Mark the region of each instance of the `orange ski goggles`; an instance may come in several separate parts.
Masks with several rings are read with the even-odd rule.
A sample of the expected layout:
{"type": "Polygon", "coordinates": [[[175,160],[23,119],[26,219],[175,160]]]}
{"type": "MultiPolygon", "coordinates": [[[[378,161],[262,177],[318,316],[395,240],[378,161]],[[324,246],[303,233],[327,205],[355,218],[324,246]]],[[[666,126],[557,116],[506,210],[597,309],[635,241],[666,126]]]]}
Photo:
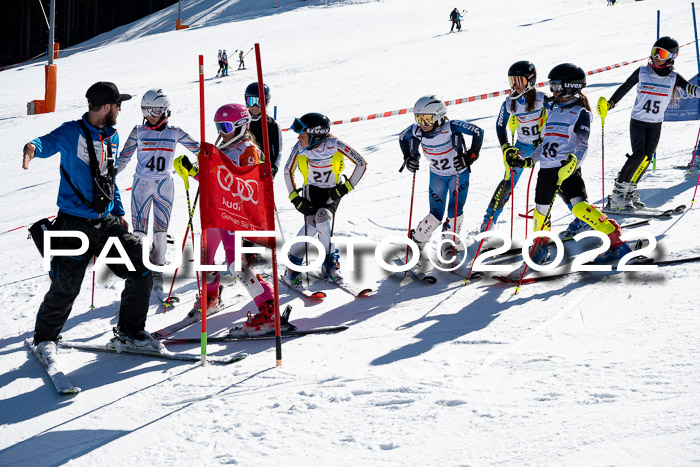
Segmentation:
{"type": "Polygon", "coordinates": [[[669,58],[673,58],[675,55],[671,52],[665,49],[658,47],[653,47],[651,53],[651,57],[654,58],[658,58],[662,60],[668,60],[669,58]]]}

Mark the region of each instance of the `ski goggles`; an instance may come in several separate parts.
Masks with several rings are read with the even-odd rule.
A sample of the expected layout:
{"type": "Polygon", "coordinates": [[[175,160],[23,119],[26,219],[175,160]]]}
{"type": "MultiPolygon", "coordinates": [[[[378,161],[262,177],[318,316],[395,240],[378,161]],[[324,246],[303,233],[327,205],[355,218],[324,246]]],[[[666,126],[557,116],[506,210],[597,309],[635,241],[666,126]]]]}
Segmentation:
{"type": "Polygon", "coordinates": [[[234,130],[234,126],[232,123],[228,122],[215,122],[216,127],[217,131],[224,134],[228,134],[232,132],[234,130]]]}
{"type": "Polygon", "coordinates": [[[550,91],[553,93],[557,93],[562,92],[564,91],[564,87],[562,82],[560,81],[551,81],[549,87],[550,85],[550,91]]]}
{"type": "Polygon", "coordinates": [[[247,97],[246,98],[246,105],[249,107],[258,106],[256,107],[261,107],[260,101],[260,97],[249,96],[247,97]]]}
{"type": "Polygon", "coordinates": [[[165,110],[161,107],[142,107],[141,109],[144,117],[149,117],[158,118],[162,116],[164,111],[165,110]]]}
{"type": "Polygon", "coordinates": [[[516,87],[514,86],[519,86],[524,87],[527,85],[527,81],[526,77],[522,76],[508,76],[511,89],[512,88],[516,87]]]}
{"type": "Polygon", "coordinates": [[[300,118],[295,118],[294,122],[293,123],[290,128],[293,131],[298,134],[304,133],[305,129],[306,131],[306,126],[298,119],[300,118]]]}
{"type": "Polygon", "coordinates": [[[415,114],[414,119],[415,117],[415,122],[420,126],[430,126],[435,124],[435,116],[431,114],[415,114]]]}
{"type": "Polygon", "coordinates": [[[651,57],[654,58],[658,58],[662,60],[666,60],[670,58],[674,58],[675,54],[665,49],[658,47],[653,47],[651,53],[651,57]]]}

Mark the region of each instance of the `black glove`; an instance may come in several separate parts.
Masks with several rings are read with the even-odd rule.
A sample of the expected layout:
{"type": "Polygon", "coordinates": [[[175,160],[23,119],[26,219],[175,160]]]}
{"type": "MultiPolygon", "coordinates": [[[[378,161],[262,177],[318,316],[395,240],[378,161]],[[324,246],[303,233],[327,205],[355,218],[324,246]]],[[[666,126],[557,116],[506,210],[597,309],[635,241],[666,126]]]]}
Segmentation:
{"type": "Polygon", "coordinates": [[[536,149],[543,141],[542,137],[540,137],[534,141],[533,142],[533,149],[536,149]]]}
{"type": "Polygon", "coordinates": [[[515,167],[514,162],[517,159],[523,159],[519,157],[519,150],[511,146],[507,146],[503,151],[504,160],[506,164],[510,167],[515,167]]]}
{"type": "Polygon", "coordinates": [[[417,158],[411,155],[407,155],[409,156],[404,156],[404,164],[406,168],[410,171],[414,173],[419,170],[419,158],[417,158]]]}
{"type": "Polygon", "coordinates": [[[330,189],[329,195],[334,202],[339,200],[350,191],[353,189],[353,188],[349,181],[346,180],[344,183],[339,183],[334,187],[330,189]]]}
{"type": "Polygon", "coordinates": [[[463,171],[466,168],[470,168],[474,161],[478,160],[479,154],[475,152],[471,149],[468,149],[466,154],[462,153],[458,153],[453,160],[454,168],[459,172],[463,171]]]}
{"type": "Polygon", "coordinates": [[[509,160],[509,165],[514,168],[530,168],[534,166],[534,162],[532,158],[528,157],[529,158],[523,158],[519,155],[515,157],[510,161],[509,160]]]}
{"type": "Polygon", "coordinates": [[[613,109],[615,107],[615,103],[611,100],[607,100],[607,104],[608,110],[613,109]]]}
{"type": "Polygon", "coordinates": [[[189,172],[193,167],[192,163],[186,155],[183,155],[181,159],[181,163],[183,167],[184,168],[189,172]]]}
{"type": "Polygon", "coordinates": [[[306,216],[309,216],[315,214],[315,211],[309,200],[302,196],[296,191],[295,191],[290,194],[289,198],[294,206],[298,211],[306,216]]]}
{"type": "Polygon", "coordinates": [[[276,165],[272,164],[271,169],[272,171],[272,173],[273,179],[278,171],[278,167],[276,165]]]}

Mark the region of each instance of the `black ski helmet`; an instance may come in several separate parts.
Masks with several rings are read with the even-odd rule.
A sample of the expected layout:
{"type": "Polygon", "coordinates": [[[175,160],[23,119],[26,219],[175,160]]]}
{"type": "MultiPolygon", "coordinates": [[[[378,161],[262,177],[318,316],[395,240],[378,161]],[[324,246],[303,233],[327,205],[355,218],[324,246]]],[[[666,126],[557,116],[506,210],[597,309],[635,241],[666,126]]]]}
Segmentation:
{"type": "Polygon", "coordinates": [[[581,92],[586,85],[586,74],[583,69],[571,63],[566,63],[555,66],[549,73],[548,78],[550,81],[550,89],[553,92],[562,92],[562,94],[553,100],[558,101],[562,98],[571,97],[581,92]]]}
{"type": "Polygon", "coordinates": [[[653,46],[650,61],[656,55],[655,50],[657,48],[663,49],[669,52],[670,56],[664,60],[666,61],[663,67],[668,67],[673,65],[675,59],[678,55],[679,51],[679,46],[678,42],[674,39],[668,36],[663,36],[656,40],[653,46]]]}
{"type": "MultiPolygon", "coordinates": [[[[253,82],[248,85],[245,90],[245,98],[252,97],[260,97],[258,82],[253,82]]],[[[271,97],[269,87],[265,84],[262,85],[264,86],[265,104],[268,105],[271,97]]]]}
{"type": "Polygon", "coordinates": [[[329,118],[322,114],[318,113],[308,113],[296,119],[291,126],[291,130],[298,134],[307,133],[310,138],[308,148],[313,148],[326,139],[330,131],[330,126],[331,124],[329,118]]]}
{"type": "Polygon", "coordinates": [[[516,99],[534,88],[536,84],[536,70],[534,64],[529,61],[523,60],[515,63],[508,69],[508,77],[524,77],[527,81],[527,85],[523,92],[517,93],[514,89],[514,85],[511,81],[511,92],[509,96],[510,99],[516,99]]]}

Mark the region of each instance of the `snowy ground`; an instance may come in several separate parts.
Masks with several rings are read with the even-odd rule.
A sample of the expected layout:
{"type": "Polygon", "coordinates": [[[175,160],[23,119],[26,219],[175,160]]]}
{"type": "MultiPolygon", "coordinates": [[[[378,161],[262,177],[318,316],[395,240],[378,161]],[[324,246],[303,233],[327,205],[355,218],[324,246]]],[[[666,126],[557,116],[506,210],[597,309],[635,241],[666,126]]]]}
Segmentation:
{"type": "MultiPolygon", "coordinates": [[[[317,283],[329,298],[313,307],[288,294],[280,298],[294,307],[293,319],[301,327],[348,324],[350,329],[334,336],[311,336],[284,342],[284,366],[276,369],[273,343],[209,345],[211,354],[250,353],[245,361],[226,367],[190,365],[141,358],[63,350],[60,357],[67,375],[84,391],[75,398],[59,397],[22,341],[32,334],[35,314],[50,283],[25,229],[1,234],[5,252],[0,277],[0,294],[5,312],[0,315],[0,465],[166,465],[239,463],[245,465],[384,465],[388,464],[435,465],[691,465],[700,463],[700,384],[697,288],[698,263],[681,264],[646,273],[571,275],[557,281],[526,285],[519,295],[489,278],[465,288],[456,276],[443,274],[436,285],[427,286],[382,273],[366,254],[354,282],[376,287],[378,295],[362,300],[317,283]]],[[[197,54],[204,54],[208,79],[216,74],[216,50],[226,48],[235,66],[233,51],[261,43],[264,72],[283,128],[305,112],[319,111],[336,120],[409,107],[423,94],[435,93],[448,100],[506,89],[506,71],[512,62],[526,58],[537,65],[541,82],[556,63],[573,62],[588,70],[646,56],[656,36],[656,10],[661,9],[661,31],[685,43],[694,40],[690,3],[673,0],[620,1],[611,9],[601,0],[590,0],[469,2],[462,34],[449,34],[448,14],[457,5],[443,0],[311,1],[280,0],[276,10],[273,0],[184,1],[183,20],[193,28],[177,32],[159,24],[175,21],[176,7],[94,39],[95,46],[59,59],[58,111],[49,115],[24,116],[26,101],[43,98],[43,67],[38,63],[0,73],[0,142],[6,178],[0,192],[0,233],[55,213],[59,158],[33,161],[27,173],[20,168],[23,143],[83,114],[87,86],[98,80],[112,81],[136,99],[125,103],[117,124],[123,139],[141,119],[138,101],[148,88],[163,87],[174,105],[171,120],[199,138],[197,54]]],[[[408,115],[335,126],[332,131],[364,155],[370,168],[359,186],[341,203],[335,234],[373,239],[406,234],[411,177],[397,172],[401,159],[396,135],[413,121],[408,115]]],[[[696,179],[672,166],[688,163],[697,133],[697,122],[665,124],[658,150],[658,167],[640,183],[642,198],[652,207],[690,204],[696,179]]],[[[483,150],[472,174],[464,231],[473,236],[503,169],[494,128],[501,97],[447,108],[449,117],[469,120],[487,130],[483,150]]],[[[90,311],[90,272],[62,335],[67,339],[106,343],[114,323],[123,282],[99,272],[94,311],[90,311]]],[[[671,220],[655,220],[641,230],[656,236],[667,258],[699,255],[697,208],[671,220]]],[[[634,97],[631,93],[606,117],[605,176],[607,194],[629,148],[628,125],[634,97]]],[[[246,70],[206,82],[207,136],[215,137],[211,117],[220,104],[243,100],[243,89],[256,78],[251,52],[246,70]]],[[[154,303],[146,328],[153,331],[182,318],[196,292],[192,273],[179,276],[176,286],[184,305],[166,313],[154,303]]],[[[601,120],[595,118],[584,174],[592,202],[601,200],[601,120]]],[[[634,69],[635,65],[590,76],[586,92],[592,102],[611,95],[634,69]]],[[[223,298],[241,305],[208,323],[212,334],[245,317],[243,289],[227,280],[223,298]]],[[[275,187],[284,235],[295,235],[302,218],[287,201],[282,181],[275,187]]],[[[179,183],[171,233],[181,237],[186,225],[185,192],[179,183]]],[[[693,45],[682,48],[676,69],[688,80],[697,73],[693,45]]],[[[415,219],[428,211],[426,167],[417,176],[415,219]]],[[[562,230],[572,218],[559,201],[553,211],[554,231],[562,230]]],[[[525,175],[515,193],[516,213],[525,211],[525,175]]],[[[123,190],[130,185],[134,163],[118,181],[123,190]]],[[[499,230],[509,233],[510,208],[502,214],[499,230]]],[[[515,239],[524,237],[524,220],[516,219],[515,239]]],[[[171,347],[175,351],[198,353],[198,345],[171,347]]],[[[296,135],[285,133],[285,158],[296,135]]],[[[197,336],[197,328],[180,335],[197,336]]]]}

